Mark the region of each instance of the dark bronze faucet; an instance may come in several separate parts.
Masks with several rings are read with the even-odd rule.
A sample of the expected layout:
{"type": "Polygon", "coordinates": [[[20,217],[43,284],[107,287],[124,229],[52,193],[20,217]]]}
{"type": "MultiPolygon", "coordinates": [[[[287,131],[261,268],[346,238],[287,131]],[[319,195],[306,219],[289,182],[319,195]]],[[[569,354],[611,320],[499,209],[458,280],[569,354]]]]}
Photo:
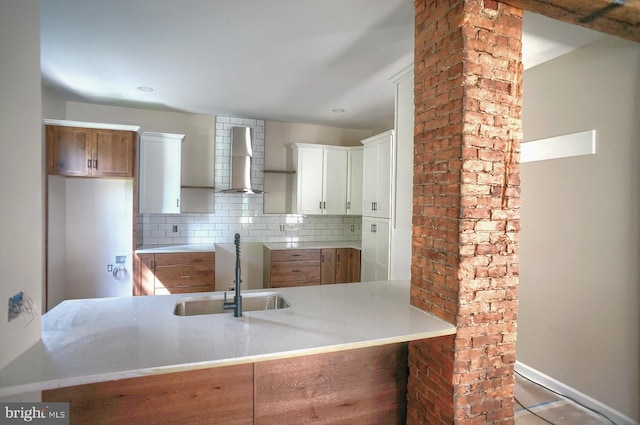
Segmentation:
{"type": "Polygon", "coordinates": [[[242,316],[242,307],[241,284],[241,277],[240,254],[240,236],[237,232],[234,238],[234,242],[236,249],[235,281],[235,287],[234,302],[226,302],[226,291],[224,294],[224,303],[223,308],[226,310],[234,309],[234,317],[238,317],[242,316]]]}

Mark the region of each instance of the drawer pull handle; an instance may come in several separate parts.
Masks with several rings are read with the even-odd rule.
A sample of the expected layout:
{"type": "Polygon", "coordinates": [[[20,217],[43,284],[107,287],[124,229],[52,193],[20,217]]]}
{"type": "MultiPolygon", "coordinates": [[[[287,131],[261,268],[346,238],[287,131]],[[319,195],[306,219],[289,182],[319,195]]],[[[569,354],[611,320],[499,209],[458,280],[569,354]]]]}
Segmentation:
{"type": "Polygon", "coordinates": [[[301,254],[292,254],[293,257],[297,257],[301,256],[301,254]]]}
{"type": "Polygon", "coordinates": [[[292,272],[296,273],[300,273],[302,271],[300,270],[292,270],[292,272]]]}
{"type": "Polygon", "coordinates": [[[181,275],[180,277],[184,279],[186,279],[190,278],[190,275],[181,275]]]}

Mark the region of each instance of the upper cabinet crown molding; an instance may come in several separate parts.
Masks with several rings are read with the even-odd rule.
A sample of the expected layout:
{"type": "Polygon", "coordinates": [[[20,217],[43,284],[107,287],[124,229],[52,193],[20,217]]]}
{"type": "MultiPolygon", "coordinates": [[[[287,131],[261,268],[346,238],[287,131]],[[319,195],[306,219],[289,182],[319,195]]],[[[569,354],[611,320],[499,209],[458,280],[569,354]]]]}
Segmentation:
{"type": "Polygon", "coordinates": [[[55,126],[74,127],[94,129],[117,130],[125,131],[129,131],[141,133],[142,131],[140,126],[132,125],[115,124],[105,123],[86,122],[80,121],[61,120],[55,119],[44,119],[44,124],[48,126],[55,126]]]}
{"type": "Polygon", "coordinates": [[[411,63],[404,68],[400,71],[388,79],[392,82],[392,83],[397,84],[402,81],[411,76],[413,76],[414,72],[414,63],[411,63]]]}

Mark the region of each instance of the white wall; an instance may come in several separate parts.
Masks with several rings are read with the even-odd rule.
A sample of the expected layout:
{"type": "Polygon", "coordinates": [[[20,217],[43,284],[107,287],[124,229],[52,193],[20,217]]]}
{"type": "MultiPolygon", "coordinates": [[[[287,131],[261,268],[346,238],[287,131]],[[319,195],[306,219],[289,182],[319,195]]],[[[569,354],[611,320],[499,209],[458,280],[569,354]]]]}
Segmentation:
{"type": "MultiPolygon", "coordinates": [[[[133,181],[129,179],[113,179],[67,178],[66,183],[66,249],[64,290],[63,299],[127,296],[132,295],[132,217],[133,181]],[[115,278],[108,270],[107,265],[115,265],[116,255],[127,255],[125,266],[128,273],[122,276],[121,280],[115,278]]],[[[53,308],[56,303],[50,302],[48,307],[53,308]]],[[[54,286],[50,280],[50,287],[54,286]]]]}
{"type": "Polygon", "coordinates": [[[640,417],[640,331],[640,165],[640,44],[609,38],[526,71],[524,77],[523,120],[524,140],[528,141],[595,128],[597,135],[597,153],[593,155],[528,163],[521,165],[522,205],[521,209],[519,310],[517,352],[519,361],[552,377],[638,421],[640,417]]]}
{"type": "Polygon", "coordinates": [[[0,157],[0,221],[3,226],[0,248],[0,332],[3,340],[0,346],[0,369],[40,339],[40,312],[42,301],[44,258],[44,178],[43,141],[41,115],[39,27],[39,0],[22,0],[0,2],[0,96],[0,143],[2,150],[0,157]],[[21,291],[33,300],[38,308],[32,321],[27,321],[24,316],[8,322],[8,299],[21,291]]]}

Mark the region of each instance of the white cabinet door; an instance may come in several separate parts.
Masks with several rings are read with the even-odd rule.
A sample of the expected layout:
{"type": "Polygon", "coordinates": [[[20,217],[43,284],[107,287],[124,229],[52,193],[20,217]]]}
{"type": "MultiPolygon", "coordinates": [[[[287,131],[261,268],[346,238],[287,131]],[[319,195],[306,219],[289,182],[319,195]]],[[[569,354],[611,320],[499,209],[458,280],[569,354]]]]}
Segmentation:
{"type": "Polygon", "coordinates": [[[138,212],[143,213],[159,213],[180,214],[181,164],[181,146],[184,135],[157,133],[143,133],[140,138],[139,187],[139,195],[138,212]]]}
{"type": "Polygon", "coordinates": [[[374,144],[369,144],[364,146],[363,181],[363,216],[375,216],[375,212],[374,208],[377,197],[377,146],[374,144]]]}
{"type": "Polygon", "coordinates": [[[355,147],[353,148],[349,148],[348,155],[348,175],[347,180],[348,184],[347,191],[347,215],[362,215],[363,211],[363,162],[364,152],[362,147],[355,147]]]}
{"type": "Polygon", "coordinates": [[[295,214],[322,214],[323,170],[324,153],[321,149],[302,147],[296,149],[294,155],[294,160],[296,175],[296,182],[294,186],[294,202],[293,209],[295,214]]]}
{"type": "Polygon", "coordinates": [[[379,219],[371,217],[363,217],[362,232],[362,240],[361,277],[363,282],[389,279],[390,219],[379,219]]]}
{"type": "Polygon", "coordinates": [[[363,215],[367,216],[378,217],[391,218],[393,179],[394,171],[393,167],[394,163],[393,154],[393,131],[389,131],[372,137],[363,141],[364,149],[364,192],[363,215]]]}
{"type": "Polygon", "coordinates": [[[391,218],[392,178],[392,135],[385,138],[377,144],[377,187],[376,216],[379,217],[391,218]]]}
{"type": "Polygon", "coordinates": [[[348,160],[348,151],[343,148],[325,148],[323,151],[324,164],[323,168],[322,191],[323,196],[322,205],[322,214],[331,215],[343,215],[347,213],[347,182],[348,160]]]}
{"type": "Polygon", "coordinates": [[[293,188],[293,214],[326,215],[347,215],[347,186],[348,164],[348,147],[308,144],[293,144],[293,151],[294,169],[296,173],[293,188]]]}

